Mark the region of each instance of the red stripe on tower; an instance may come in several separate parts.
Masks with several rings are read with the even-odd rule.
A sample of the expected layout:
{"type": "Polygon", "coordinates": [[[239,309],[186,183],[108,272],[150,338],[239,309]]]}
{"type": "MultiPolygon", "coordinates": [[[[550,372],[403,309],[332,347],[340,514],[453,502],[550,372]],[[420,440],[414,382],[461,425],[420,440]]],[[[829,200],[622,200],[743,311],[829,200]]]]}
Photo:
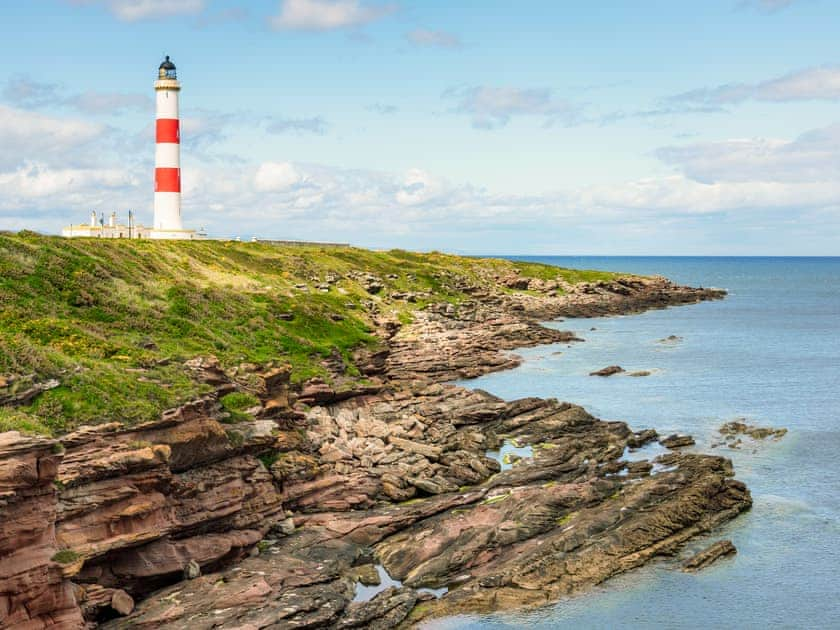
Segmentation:
{"type": "Polygon", "coordinates": [[[155,169],[155,192],[181,192],[180,173],[180,168],[169,168],[159,167],[155,169]]]}
{"type": "Polygon", "coordinates": [[[180,144],[179,119],[168,119],[165,118],[156,120],[156,143],[173,143],[180,144]]]}

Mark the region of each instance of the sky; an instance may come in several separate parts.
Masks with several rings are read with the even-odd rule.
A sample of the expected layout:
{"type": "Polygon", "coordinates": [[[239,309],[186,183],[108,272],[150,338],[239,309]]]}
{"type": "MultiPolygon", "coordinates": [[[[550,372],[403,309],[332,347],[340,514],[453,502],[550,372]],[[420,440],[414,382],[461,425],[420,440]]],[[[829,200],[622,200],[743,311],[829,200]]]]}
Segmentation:
{"type": "Polygon", "coordinates": [[[147,226],[152,220],[154,157],[154,79],[164,55],[172,56],[181,85],[183,217],[186,227],[205,228],[210,235],[348,242],[358,246],[492,254],[621,255],[840,255],[840,3],[833,0],[578,1],[566,0],[32,0],[0,4],[0,221],[0,229],[59,233],[64,224],[85,222],[92,210],[125,218],[129,209],[147,226]]]}

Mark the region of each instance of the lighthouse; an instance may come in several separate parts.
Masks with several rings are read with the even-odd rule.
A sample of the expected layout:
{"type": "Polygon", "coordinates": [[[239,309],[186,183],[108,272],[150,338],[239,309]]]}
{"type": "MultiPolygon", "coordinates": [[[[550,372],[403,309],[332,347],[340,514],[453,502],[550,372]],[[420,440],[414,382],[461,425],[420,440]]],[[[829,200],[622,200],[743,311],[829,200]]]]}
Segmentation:
{"type": "Polygon", "coordinates": [[[159,239],[188,239],[195,238],[195,230],[184,230],[181,213],[180,129],[179,118],[179,98],[180,86],[177,76],[175,65],[167,55],[159,67],[157,79],[154,84],[156,95],[156,134],[155,167],[154,220],[150,236],[159,239]]]}
{"type": "Polygon", "coordinates": [[[181,184],[180,163],[179,84],[174,64],[168,55],[160,65],[154,85],[156,93],[154,219],[151,228],[134,222],[135,212],[128,209],[128,224],[120,223],[116,212],[112,212],[106,226],[103,213],[97,221],[97,211],[91,210],[90,224],[72,224],[62,228],[62,235],[69,238],[190,239],[204,238],[205,234],[184,228],[181,213],[181,184]]]}

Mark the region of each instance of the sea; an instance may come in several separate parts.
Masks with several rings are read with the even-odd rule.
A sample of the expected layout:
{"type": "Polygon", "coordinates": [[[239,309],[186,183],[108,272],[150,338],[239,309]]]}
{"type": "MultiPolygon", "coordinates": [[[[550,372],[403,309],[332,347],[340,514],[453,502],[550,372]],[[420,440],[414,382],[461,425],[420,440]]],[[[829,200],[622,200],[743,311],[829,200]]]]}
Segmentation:
{"type": "Polygon", "coordinates": [[[576,332],[585,342],[542,346],[518,351],[525,361],[519,368],[460,383],[487,390],[507,400],[528,396],[554,397],[580,404],[601,419],[626,421],[633,429],[654,428],[662,435],[687,432],[697,439],[693,451],[720,454],[732,459],[737,477],[748,485],[754,498],[754,508],[723,527],[689,544],[686,554],[721,539],[732,539],[739,552],[695,574],[681,573],[678,561],[662,559],[609,580],[593,590],[534,611],[452,617],[428,623],[425,627],[439,629],[667,628],[840,628],[840,258],[710,257],[516,257],[558,266],[663,275],[682,284],[727,289],[727,299],[627,316],[550,322],[549,326],[576,332]],[[752,425],[788,428],[788,434],[779,440],[745,441],[740,450],[714,445],[721,441],[717,430],[724,422],[741,419],[752,425]],[[602,378],[589,376],[590,371],[617,364],[629,371],[651,371],[650,376],[634,378],[624,375],[602,378]]]}

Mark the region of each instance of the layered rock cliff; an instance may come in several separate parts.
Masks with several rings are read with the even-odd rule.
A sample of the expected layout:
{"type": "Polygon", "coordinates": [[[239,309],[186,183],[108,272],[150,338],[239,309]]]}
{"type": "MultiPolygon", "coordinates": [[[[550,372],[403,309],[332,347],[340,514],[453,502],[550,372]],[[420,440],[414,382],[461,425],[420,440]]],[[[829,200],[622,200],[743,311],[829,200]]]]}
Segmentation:
{"type": "Polygon", "coordinates": [[[82,615],[73,592],[73,586],[67,578],[64,565],[57,560],[76,560],[59,556],[59,547],[56,537],[57,490],[55,481],[61,459],[60,446],[55,440],[22,436],[19,432],[0,433],[0,627],[37,628],[51,627],[72,628],[82,626],[82,615]]]}

